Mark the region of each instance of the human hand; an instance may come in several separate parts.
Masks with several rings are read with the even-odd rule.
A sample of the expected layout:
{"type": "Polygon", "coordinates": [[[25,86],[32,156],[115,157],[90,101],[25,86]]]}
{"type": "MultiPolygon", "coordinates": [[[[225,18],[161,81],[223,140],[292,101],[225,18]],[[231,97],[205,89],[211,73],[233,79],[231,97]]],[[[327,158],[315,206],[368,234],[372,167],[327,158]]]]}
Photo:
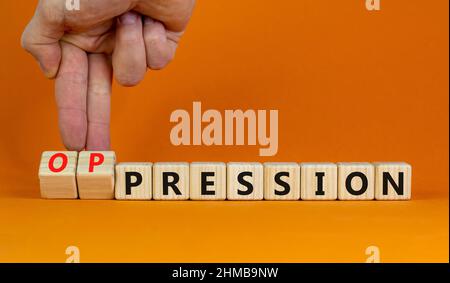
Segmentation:
{"type": "Polygon", "coordinates": [[[55,78],[55,94],[58,111],[60,132],[64,145],[70,150],[108,150],[110,146],[110,135],[109,131],[111,82],[113,70],[116,81],[125,86],[134,86],[144,78],[147,68],[158,70],[165,67],[173,58],[179,41],[188,23],[196,0],[80,0],[80,10],[70,11],[66,9],[66,0],[40,0],[35,14],[23,33],[22,46],[35,57],[47,78],[55,78]]]}

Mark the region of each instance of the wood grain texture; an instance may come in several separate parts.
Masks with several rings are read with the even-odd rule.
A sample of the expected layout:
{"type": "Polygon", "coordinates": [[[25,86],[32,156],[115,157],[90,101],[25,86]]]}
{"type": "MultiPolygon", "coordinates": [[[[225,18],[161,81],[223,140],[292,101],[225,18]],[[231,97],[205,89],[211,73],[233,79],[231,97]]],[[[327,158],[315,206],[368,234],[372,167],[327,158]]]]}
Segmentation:
{"type": "Polygon", "coordinates": [[[127,163],[120,163],[116,165],[115,170],[115,198],[119,200],[152,200],[152,163],[146,162],[129,162],[127,163]],[[127,180],[132,184],[129,188],[128,193],[126,188],[127,180]],[[140,177],[139,181],[137,176],[141,176],[140,177]]]}
{"type": "Polygon", "coordinates": [[[264,168],[264,200],[299,200],[300,196],[300,167],[298,163],[290,162],[268,162],[263,164],[264,168]],[[280,185],[280,181],[282,185],[280,185]]]}
{"type": "Polygon", "coordinates": [[[189,199],[189,180],[190,176],[189,171],[189,163],[185,162],[158,162],[153,165],[153,199],[158,200],[185,200],[189,199]],[[168,186],[165,190],[164,185],[164,179],[166,182],[173,183],[173,186],[168,186]],[[173,179],[178,177],[178,180],[173,179]]]}
{"type": "Polygon", "coordinates": [[[262,200],[264,195],[263,186],[263,166],[261,163],[243,162],[229,162],[227,165],[227,200],[262,200]],[[246,176],[242,176],[243,181],[247,182],[253,187],[250,189],[238,181],[239,176],[243,171],[246,176]]]}
{"type": "Polygon", "coordinates": [[[338,200],[374,200],[374,167],[371,163],[365,162],[341,162],[337,163],[338,167],[338,200]],[[366,182],[365,184],[364,179],[366,182]]]}
{"type": "MultiPolygon", "coordinates": [[[[79,153],[77,172],[77,180],[80,199],[114,199],[114,184],[115,180],[114,175],[114,171],[116,157],[114,151],[84,151],[79,153]],[[90,159],[97,154],[102,155],[104,159],[102,163],[93,167],[90,173],[90,159]]],[[[98,162],[100,159],[94,158],[94,162],[98,162]]]]}
{"type": "Polygon", "coordinates": [[[407,200],[411,199],[411,187],[412,169],[411,165],[405,162],[374,162],[373,164],[375,168],[375,200],[407,200]],[[383,174],[387,174],[393,179],[386,178],[383,174]],[[390,183],[394,181],[394,184],[390,183]]]}
{"type": "Polygon", "coordinates": [[[226,200],[226,164],[222,162],[194,162],[190,164],[190,200],[226,200]],[[204,188],[202,191],[202,182],[204,188]]]}
{"type": "Polygon", "coordinates": [[[334,163],[321,162],[319,163],[305,162],[300,164],[301,168],[301,200],[337,200],[337,184],[338,180],[337,173],[337,165],[334,163]]]}
{"type": "Polygon", "coordinates": [[[78,154],[76,151],[46,151],[42,153],[38,176],[39,176],[40,188],[41,197],[49,199],[74,199],[78,198],[77,184],[76,179],[76,173],[78,154]],[[63,154],[67,159],[67,163],[63,170],[62,165],[63,167],[63,157],[54,158],[53,166],[58,169],[61,168],[61,172],[52,172],[49,168],[49,160],[56,154],[63,154]]]}

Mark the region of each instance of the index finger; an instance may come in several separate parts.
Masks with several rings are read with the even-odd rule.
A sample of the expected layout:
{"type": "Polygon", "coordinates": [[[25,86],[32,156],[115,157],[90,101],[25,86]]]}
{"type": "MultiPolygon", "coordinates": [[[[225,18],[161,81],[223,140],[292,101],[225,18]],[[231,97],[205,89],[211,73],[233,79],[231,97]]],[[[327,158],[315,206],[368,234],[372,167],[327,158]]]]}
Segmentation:
{"type": "Polygon", "coordinates": [[[67,149],[80,151],[85,149],[87,129],[86,100],[87,93],[88,65],[87,54],[82,50],[75,46],[68,43],[61,42],[62,54],[61,65],[55,81],[55,93],[58,110],[60,131],[63,142],[67,149]]]}
{"type": "Polygon", "coordinates": [[[110,150],[110,108],[112,76],[112,69],[110,59],[104,54],[89,54],[89,72],[87,101],[88,125],[86,148],[86,150],[110,150]]]}

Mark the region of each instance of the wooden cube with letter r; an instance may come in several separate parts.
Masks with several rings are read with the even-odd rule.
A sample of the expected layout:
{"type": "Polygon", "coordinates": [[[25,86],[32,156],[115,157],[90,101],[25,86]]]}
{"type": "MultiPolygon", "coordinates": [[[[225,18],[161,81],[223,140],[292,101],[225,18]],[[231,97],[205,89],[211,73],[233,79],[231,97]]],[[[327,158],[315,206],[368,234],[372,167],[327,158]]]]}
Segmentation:
{"type": "Polygon", "coordinates": [[[80,199],[114,199],[114,181],[115,183],[114,169],[116,157],[114,151],[84,151],[79,153],[77,172],[77,180],[80,199]]]}
{"type": "Polygon", "coordinates": [[[158,162],[153,165],[153,199],[158,200],[185,200],[189,199],[189,163],[185,162],[158,162]]]}

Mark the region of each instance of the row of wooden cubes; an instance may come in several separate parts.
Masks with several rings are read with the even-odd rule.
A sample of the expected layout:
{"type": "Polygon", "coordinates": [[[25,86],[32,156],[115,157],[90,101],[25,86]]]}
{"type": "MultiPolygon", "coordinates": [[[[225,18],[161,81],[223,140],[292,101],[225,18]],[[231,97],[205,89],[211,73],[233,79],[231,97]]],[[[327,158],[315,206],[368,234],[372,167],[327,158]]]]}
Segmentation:
{"type": "Polygon", "coordinates": [[[403,162],[386,162],[296,163],[292,162],[286,163],[274,162],[268,163],[230,162],[226,164],[221,162],[194,162],[189,164],[185,162],[129,163],[116,163],[115,153],[111,151],[97,152],[47,151],[42,154],[39,175],[42,198],[69,199],[108,199],[131,200],[257,200],[368,200],[406,200],[411,198],[411,166],[403,162]]]}

